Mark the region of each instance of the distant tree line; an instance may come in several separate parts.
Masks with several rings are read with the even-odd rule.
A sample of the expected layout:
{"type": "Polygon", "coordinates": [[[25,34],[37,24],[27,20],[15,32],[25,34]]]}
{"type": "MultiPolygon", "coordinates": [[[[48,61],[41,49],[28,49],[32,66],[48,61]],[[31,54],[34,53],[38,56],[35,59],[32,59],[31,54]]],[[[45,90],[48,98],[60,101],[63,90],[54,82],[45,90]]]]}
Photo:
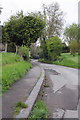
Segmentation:
{"type": "Polygon", "coordinates": [[[2,39],[3,37],[2,43],[5,44],[5,49],[6,51],[12,48],[13,45],[14,49],[16,46],[16,53],[19,51],[20,56],[22,52],[23,55],[24,57],[25,51],[23,54],[23,51],[27,50],[28,52],[29,50],[31,51],[31,55],[33,58],[37,56],[38,57],[44,58],[46,60],[55,60],[59,59],[59,55],[60,56],[62,52],[71,52],[72,55],[76,55],[74,54],[79,51],[79,41],[78,41],[80,34],[79,35],[80,30],[79,26],[77,24],[73,24],[65,28],[63,35],[64,37],[64,41],[62,44],[62,39],[61,41],[60,37],[62,33],[64,22],[64,15],[63,11],[61,11],[58,3],[53,3],[49,5],[47,5],[43,4],[42,8],[43,8],[41,12],[40,11],[38,12],[32,13],[34,12],[29,13],[26,15],[23,14],[23,11],[16,13],[16,15],[10,17],[10,19],[6,22],[4,24],[2,28],[2,39]],[[40,46],[37,47],[35,43],[36,43],[37,40],[39,40],[40,46]],[[9,49],[7,49],[7,45],[10,45],[9,49]],[[28,48],[30,49],[26,49],[25,46],[28,48]],[[66,44],[67,42],[67,46],[66,44]],[[21,47],[23,48],[20,48],[21,47]]]}

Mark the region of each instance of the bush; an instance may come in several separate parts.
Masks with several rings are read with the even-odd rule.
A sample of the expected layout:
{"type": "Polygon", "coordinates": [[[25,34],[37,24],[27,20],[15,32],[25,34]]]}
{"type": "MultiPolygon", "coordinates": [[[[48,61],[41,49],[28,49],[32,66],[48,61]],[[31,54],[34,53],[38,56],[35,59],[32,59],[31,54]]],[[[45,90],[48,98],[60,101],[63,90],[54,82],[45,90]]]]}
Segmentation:
{"type": "Polygon", "coordinates": [[[49,60],[53,60],[54,61],[58,59],[62,51],[62,45],[61,40],[57,37],[54,37],[50,38],[48,41],[47,39],[47,44],[48,54],[49,60]]]}
{"type": "Polygon", "coordinates": [[[28,48],[25,46],[21,46],[18,51],[18,53],[24,60],[28,61],[29,59],[29,48],[28,48]]]}

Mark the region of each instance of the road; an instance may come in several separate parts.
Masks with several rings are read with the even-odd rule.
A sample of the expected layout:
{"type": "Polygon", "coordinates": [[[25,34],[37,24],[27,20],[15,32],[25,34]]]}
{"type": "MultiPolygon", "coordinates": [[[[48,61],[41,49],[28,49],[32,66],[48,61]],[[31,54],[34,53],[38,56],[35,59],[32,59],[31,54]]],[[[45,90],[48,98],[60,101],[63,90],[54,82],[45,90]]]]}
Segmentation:
{"type": "Polygon", "coordinates": [[[80,94],[79,93],[79,89],[80,91],[79,86],[80,86],[79,83],[79,78],[78,78],[80,70],[68,67],[61,66],[57,65],[46,64],[42,63],[37,63],[40,65],[47,71],[47,75],[52,82],[53,86],[53,96],[51,95],[52,96],[48,96],[47,100],[50,101],[51,106],[51,108],[52,106],[51,111],[53,110],[53,118],[60,118],[60,116],[63,116],[63,118],[78,118],[78,106],[80,94]]]}

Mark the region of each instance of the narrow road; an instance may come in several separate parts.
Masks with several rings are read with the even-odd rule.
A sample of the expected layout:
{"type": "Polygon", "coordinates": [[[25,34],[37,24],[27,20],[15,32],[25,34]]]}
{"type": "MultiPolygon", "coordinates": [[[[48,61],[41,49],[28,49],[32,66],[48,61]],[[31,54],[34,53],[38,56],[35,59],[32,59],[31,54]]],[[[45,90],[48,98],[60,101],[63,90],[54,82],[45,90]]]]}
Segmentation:
{"type": "Polygon", "coordinates": [[[80,69],[79,71],[76,69],[62,66],[56,65],[47,64],[41,63],[37,63],[40,64],[47,72],[47,76],[50,81],[51,79],[51,81],[53,85],[52,90],[53,88],[53,92],[49,93],[49,94],[46,98],[47,103],[49,104],[49,108],[52,113],[53,110],[53,116],[51,117],[56,118],[60,118],[60,116],[63,116],[65,118],[78,118],[78,104],[80,95],[79,90],[80,90],[80,86],[78,76],[80,69]]]}

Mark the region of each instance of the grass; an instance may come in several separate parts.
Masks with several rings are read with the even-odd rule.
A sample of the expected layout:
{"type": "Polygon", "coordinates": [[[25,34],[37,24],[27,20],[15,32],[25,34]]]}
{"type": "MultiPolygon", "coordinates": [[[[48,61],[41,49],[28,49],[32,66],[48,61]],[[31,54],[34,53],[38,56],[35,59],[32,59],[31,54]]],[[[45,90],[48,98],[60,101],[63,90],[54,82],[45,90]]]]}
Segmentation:
{"type": "Polygon", "coordinates": [[[48,118],[48,109],[44,102],[42,100],[38,100],[35,105],[33,109],[29,118],[35,120],[35,119],[39,119],[48,118]]]}
{"type": "Polygon", "coordinates": [[[60,65],[74,68],[80,68],[80,54],[79,56],[76,52],[75,56],[74,56],[69,53],[62,53],[60,57],[60,60],[54,61],[50,61],[42,59],[39,59],[39,62],[47,63],[52,64],[60,65]]]}
{"type": "Polygon", "coordinates": [[[11,64],[11,63],[15,63],[20,61],[20,56],[14,53],[2,53],[2,65],[11,64]]]}
{"type": "MultiPolygon", "coordinates": [[[[0,60],[1,58],[1,54],[2,54],[2,59],[3,57],[2,64],[2,69],[0,69],[0,74],[1,72],[0,77],[0,85],[2,85],[2,93],[6,92],[12,85],[14,83],[18,80],[32,67],[31,63],[30,63],[26,61],[21,61],[21,58],[17,55],[14,53],[4,53],[0,53],[0,60]]],[[[0,65],[1,67],[1,62],[0,65]]]]}
{"type": "Polygon", "coordinates": [[[2,93],[2,54],[0,52],[0,96],[2,93]]]}
{"type": "Polygon", "coordinates": [[[53,64],[61,65],[74,68],[80,68],[79,59],[80,59],[80,55],[76,54],[77,55],[73,56],[69,53],[64,53],[61,55],[61,59],[63,60],[59,61],[54,61],[53,64]]]}
{"type": "Polygon", "coordinates": [[[2,86],[3,92],[4,92],[9,89],[11,85],[22,77],[25,73],[26,72],[31,68],[31,64],[29,62],[21,61],[22,62],[18,62],[14,64],[10,64],[5,66],[3,66],[2,71],[2,86]]]}
{"type": "Polygon", "coordinates": [[[28,105],[20,101],[20,103],[19,101],[16,105],[15,115],[17,115],[20,111],[21,109],[29,107],[28,106],[28,105]]]}

